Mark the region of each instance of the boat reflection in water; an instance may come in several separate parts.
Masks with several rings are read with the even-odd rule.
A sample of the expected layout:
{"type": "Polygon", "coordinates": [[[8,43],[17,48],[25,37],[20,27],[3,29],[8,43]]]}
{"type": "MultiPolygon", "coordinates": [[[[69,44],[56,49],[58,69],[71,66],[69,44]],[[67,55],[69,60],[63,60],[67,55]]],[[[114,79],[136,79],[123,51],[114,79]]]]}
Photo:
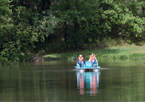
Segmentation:
{"type": "Polygon", "coordinates": [[[99,70],[95,70],[92,72],[86,72],[83,70],[78,70],[77,73],[77,87],[79,90],[80,95],[83,95],[85,93],[90,93],[91,96],[96,96],[96,93],[98,93],[99,81],[100,71],[99,70]]]}

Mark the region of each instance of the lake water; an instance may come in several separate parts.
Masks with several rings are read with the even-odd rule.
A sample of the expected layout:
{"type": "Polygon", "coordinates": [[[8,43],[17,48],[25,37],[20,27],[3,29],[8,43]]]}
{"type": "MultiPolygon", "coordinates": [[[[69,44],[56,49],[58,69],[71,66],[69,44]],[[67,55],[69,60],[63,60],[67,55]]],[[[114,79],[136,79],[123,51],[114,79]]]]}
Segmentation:
{"type": "Polygon", "coordinates": [[[102,68],[101,70],[96,72],[92,71],[88,71],[84,72],[76,71],[74,67],[76,63],[75,61],[46,61],[43,63],[20,63],[16,65],[12,66],[8,66],[0,67],[0,101],[4,102],[5,101],[11,101],[9,102],[16,101],[22,102],[31,101],[37,101],[56,102],[63,101],[61,102],[83,101],[111,101],[145,101],[145,73],[145,60],[99,60],[99,64],[102,68]]]}

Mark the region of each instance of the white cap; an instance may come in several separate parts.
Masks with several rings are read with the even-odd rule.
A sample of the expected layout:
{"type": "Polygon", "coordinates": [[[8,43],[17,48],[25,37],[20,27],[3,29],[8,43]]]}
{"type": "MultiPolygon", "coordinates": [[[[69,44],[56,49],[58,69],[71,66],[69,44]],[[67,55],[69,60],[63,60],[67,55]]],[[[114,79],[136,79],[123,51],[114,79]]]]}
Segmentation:
{"type": "Polygon", "coordinates": [[[81,53],[79,56],[82,57],[81,53]]]}

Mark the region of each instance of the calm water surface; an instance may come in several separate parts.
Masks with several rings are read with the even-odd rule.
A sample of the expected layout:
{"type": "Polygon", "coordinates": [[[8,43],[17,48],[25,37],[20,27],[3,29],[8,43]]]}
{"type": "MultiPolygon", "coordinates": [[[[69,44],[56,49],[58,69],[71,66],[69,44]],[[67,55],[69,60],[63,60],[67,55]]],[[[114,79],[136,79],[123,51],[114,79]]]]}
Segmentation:
{"type": "Polygon", "coordinates": [[[92,71],[88,71],[84,72],[76,71],[74,67],[76,63],[73,61],[47,61],[44,63],[20,63],[14,66],[10,66],[0,67],[0,101],[4,102],[5,101],[17,101],[21,102],[28,101],[48,101],[52,102],[66,101],[64,102],[73,101],[145,101],[145,64],[145,60],[99,60],[99,64],[102,68],[101,70],[96,72],[92,71]]]}

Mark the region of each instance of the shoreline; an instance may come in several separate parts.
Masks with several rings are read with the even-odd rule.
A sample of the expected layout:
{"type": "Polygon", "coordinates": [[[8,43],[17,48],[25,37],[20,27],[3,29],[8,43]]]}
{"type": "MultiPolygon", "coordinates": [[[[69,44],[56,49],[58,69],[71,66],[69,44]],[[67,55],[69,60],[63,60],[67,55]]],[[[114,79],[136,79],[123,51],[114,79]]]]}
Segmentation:
{"type": "Polygon", "coordinates": [[[43,55],[44,59],[49,60],[73,60],[78,57],[79,54],[82,54],[83,55],[85,59],[89,59],[90,54],[93,53],[95,54],[97,59],[145,59],[145,45],[140,46],[132,45],[126,46],[126,45],[124,46],[120,46],[112,47],[104,49],[102,49],[88,50],[76,52],[70,53],[71,52],[67,53],[59,53],[49,54],[45,54],[43,55]]]}

